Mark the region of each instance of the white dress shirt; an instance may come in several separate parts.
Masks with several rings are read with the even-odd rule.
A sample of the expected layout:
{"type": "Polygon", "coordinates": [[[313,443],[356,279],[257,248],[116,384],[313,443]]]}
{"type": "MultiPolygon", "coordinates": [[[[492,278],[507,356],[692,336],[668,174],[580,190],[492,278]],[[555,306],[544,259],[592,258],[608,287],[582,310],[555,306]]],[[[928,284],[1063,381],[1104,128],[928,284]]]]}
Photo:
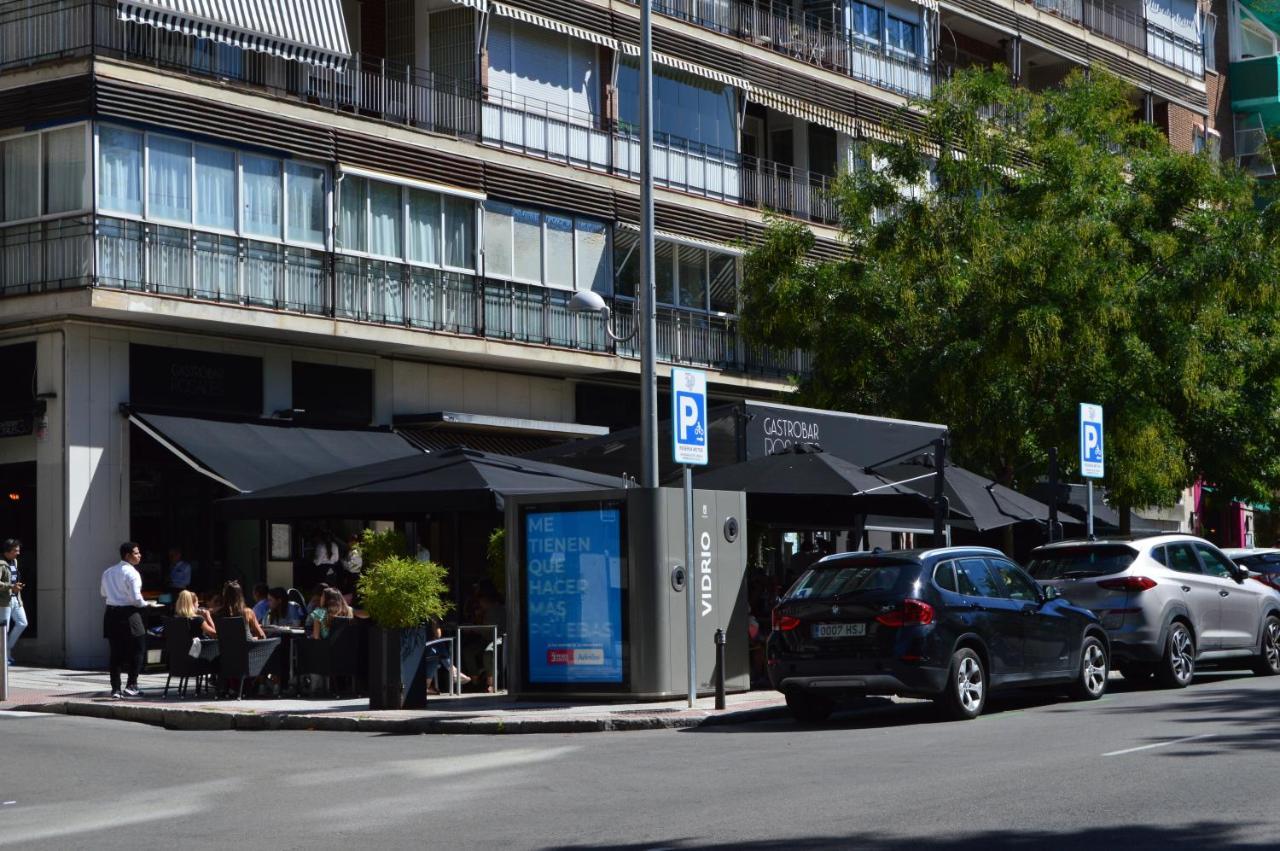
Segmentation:
{"type": "Polygon", "coordinates": [[[101,581],[100,590],[107,606],[134,606],[139,607],[147,605],[141,594],[142,588],[142,578],[134,566],[123,560],[104,571],[101,581]]]}

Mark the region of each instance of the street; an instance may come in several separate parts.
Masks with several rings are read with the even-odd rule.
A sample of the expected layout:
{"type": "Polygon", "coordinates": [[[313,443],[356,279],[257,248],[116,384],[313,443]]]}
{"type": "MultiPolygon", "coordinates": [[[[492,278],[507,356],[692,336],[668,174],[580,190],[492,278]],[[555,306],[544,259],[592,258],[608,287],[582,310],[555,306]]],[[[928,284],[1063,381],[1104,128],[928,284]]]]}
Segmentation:
{"type": "Polygon", "coordinates": [[[224,847],[243,844],[268,848],[393,847],[632,848],[1017,847],[1273,847],[1280,838],[1280,819],[1271,805],[1278,760],[1280,679],[1209,672],[1184,692],[1136,690],[1114,677],[1110,694],[1097,704],[1070,703],[1047,694],[1019,693],[992,702],[986,715],[972,722],[940,723],[927,703],[898,704],[862,716],[840,715],[824,726],[803,729],[786,720],[687,731],[515,736],[389,736],[309,732],[176,732],[127,723],[16,713],[0,716],[5,769],[0,780],[0,847],[51,848],[224,847]]]}

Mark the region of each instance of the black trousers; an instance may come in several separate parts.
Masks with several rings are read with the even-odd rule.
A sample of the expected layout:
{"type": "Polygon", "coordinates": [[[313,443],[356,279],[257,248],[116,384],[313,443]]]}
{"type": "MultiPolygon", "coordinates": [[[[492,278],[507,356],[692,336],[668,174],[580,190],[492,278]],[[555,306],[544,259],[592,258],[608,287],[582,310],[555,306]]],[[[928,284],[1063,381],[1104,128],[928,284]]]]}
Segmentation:
{"type": "Polygon", "coordinates": [[[146,648],[146,636],[138,610],[128,607],[107,607],[104,619],[104,632],[110,647],[109,665],[111,688],[114,693],[121,690],[121,672],[126,673],[128,686],[136,687],[145,658],[146,648]]]}

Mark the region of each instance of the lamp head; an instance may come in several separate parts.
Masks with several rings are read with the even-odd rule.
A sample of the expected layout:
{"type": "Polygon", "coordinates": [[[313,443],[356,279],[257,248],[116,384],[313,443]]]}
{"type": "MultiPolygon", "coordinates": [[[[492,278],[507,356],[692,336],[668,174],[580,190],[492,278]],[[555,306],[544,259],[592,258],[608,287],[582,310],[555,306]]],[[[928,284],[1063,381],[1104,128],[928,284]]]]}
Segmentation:
{"type": "Polygon", "coordinates": [[[608,314],[609,309],[604,300],[598,293],[591,291],[579,291],[573,295],[568,305],[569,311],[575,313],[599,313],[608,314]]]}

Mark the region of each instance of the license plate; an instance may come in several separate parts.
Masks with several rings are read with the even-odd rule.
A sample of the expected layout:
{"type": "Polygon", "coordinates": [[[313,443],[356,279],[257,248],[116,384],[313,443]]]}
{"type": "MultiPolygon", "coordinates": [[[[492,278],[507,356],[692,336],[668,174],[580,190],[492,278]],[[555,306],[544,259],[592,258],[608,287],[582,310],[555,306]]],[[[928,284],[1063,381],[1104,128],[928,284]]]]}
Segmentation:
{"type": "Polygon", "coordinates": [[[813,626],[812,631],[814,639],[833,639],[859,637],[866,636],[866,623],[832,623],[830,624],[817,624],[813,626]]]}

